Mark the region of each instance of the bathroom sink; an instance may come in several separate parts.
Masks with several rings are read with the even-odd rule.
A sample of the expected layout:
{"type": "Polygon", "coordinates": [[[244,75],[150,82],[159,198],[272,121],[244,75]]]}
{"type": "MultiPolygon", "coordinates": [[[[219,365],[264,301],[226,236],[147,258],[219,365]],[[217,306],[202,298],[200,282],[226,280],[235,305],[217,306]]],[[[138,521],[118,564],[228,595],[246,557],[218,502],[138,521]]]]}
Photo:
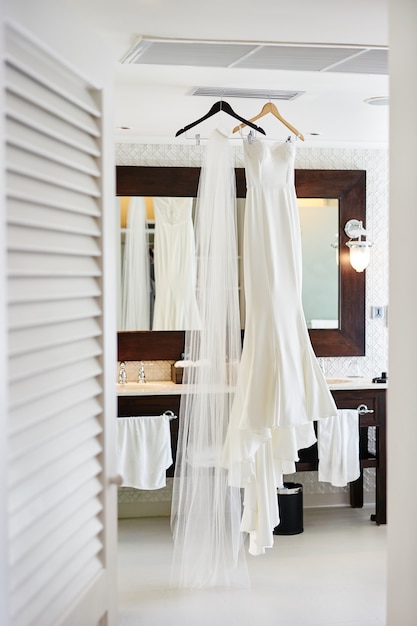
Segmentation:
{"type": "Polygon", "coordinates": [[[133,382],[128,382],[124,384],[117,383],[117,388],[138,389],[142,389],[144,390],[152,388],[164,388],[172,386],[173,383],[170,381],[146,381],[145,383],[133,382]]]}
{"type": "Polygon", "coordinates": [[[177,393],[176,387],[182,387],[182,385],[176,385],[170,381],[163,380],[165,381],[146,381],[146,383],[130,382],[124,384],[116,383],[117,395],[148,395],[177,393]]]}
{"type": "Polygon", "coordinates": [[[329,384],[343,384],[347,383],[352,382],[352,379],[348,377],[336,377],[334,378],[326,378],[326,382],[329,384]]]}

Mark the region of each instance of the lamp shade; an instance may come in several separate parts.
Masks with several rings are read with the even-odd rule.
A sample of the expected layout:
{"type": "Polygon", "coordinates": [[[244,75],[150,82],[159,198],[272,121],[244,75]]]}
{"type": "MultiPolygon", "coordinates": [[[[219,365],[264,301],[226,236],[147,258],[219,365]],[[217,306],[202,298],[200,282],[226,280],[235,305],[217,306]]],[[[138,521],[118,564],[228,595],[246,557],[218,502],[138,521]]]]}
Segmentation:
{"type": "Polygon", "coordinates": [[[372,245],[365,241],[351,241],[347,243],[350,250],[350,262],[353,268],[358,272],[363,272],[368,266],[370,259],[370,246],[372,245]]]}

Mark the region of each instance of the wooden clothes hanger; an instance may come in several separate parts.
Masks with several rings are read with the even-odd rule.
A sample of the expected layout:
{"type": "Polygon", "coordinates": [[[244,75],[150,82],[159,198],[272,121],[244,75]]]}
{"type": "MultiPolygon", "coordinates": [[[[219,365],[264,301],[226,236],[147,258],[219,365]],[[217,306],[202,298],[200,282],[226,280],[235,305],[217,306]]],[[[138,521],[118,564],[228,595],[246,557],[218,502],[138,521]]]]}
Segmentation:
{"type": "MultiPolygon", "coordinates": [[[[273,114],[276,118],[280,121],[292,132],[304,142],[304,136],[286,120],[282,116],[279,112],[277,108],[271,101],[265,104],[259,114],[258,114],[248,121],[253,122],[269,113],[273,114]]],[[[243,123],[233,129],[233,133],[235,133],[247,124],[243,123]]]]}
{"type": "Polygon", "coordinates": [[[178,130],[175,135],[176,137],[180,135],[190,129],[217,113],[222,111],[228,114],[242,122],[242,126],[249,126],[255,130],[265,135],[266,135],[265,131],[261,128],[253,124],[251,120],[246,120],[237,114],[227,102],[221,100],[215,103],[211,108],[208,113],[199,119],[186,126],[182,129],[178,130]]]}

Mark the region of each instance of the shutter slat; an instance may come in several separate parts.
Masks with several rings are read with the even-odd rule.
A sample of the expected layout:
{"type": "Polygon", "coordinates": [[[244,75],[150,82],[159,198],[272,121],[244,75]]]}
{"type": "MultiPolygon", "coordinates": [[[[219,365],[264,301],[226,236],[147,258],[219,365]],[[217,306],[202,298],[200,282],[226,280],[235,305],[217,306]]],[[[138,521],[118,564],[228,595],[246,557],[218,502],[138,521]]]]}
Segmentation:
{"type": "Polygon", "coordinates": [[[87,419],[72,428],[56,435],[55,446],[51,446],[49,441],[26,453],[25,463],[30,464],[31,468],[31,474],[29,480],[21,461],[21,455],[10,461],[11,468],[9,479],[9,485],[26,484],[33,483],[37,491],[42,492],[48,484],[44,482],[40,475],[45,474],[44,478],[50,483],[56,482],[58,476],[51,471],[55,469],[62,474],[67,471],[67,467],[71,468],[73,463],[77,464],[76,454],[79,454],[79,461],[82,462],[99,453],[101,448],[96,440],[93,446],[84,445],[101,432],[101,427],[96,419],[87,419]]]}
{"type": "Polygon", "coordinates": [[[84,339],[88,339],[92,337],[97,337],[101,335],[101,329],[95,318],[88,318],[86,319],[73,321],[60,324],[48,324],[43,327],[38,327],[37,332],[34,334],[32,328],[28,328],[10,331],[8,336],[9,352],[11,358],[20,354],[28,354],[41,348],[46,348],[84,339]]]}
{"type": "Polygon", "coordinates": [[[28,319],[26,304],[11,304],[9,307],[9,326],[11,330],[21,328],[35,327],[41,325],[52,324],[58,322],[72,320],[77,320],[89,317],[95,317],[99,315],[101,311],[97,301],[93,298],[86,298],[86,299],[74,301],[65,301],[34,303],[31,304],[31,315],[28,319]]]}
{"type": "MultiPolygon", "coordinates": [[[[74,499],[65,510],[64,506],[56,510],[59,512],[60,518],[52,519],[52,523],[47,524],[47,520],[42,520],[36,524],[34,524],[19,535],[18,541],[13,541],[9,549],[10,561],[13,566],[23,567],[27,566],[25,562],[26,558],[43,550],[42,545],[43,543],[56,536],[60,537],[73,527],[76,530],[78,526],[97,515],[102,511],[102,506],[99,500],[93,497],[89,489],[88,494],[88,499],[80,504],[74,499]]],[[[50,516],[53,516],[55,512],[50,512],[50,516]]]]}
{"type": "Polygon", "coordinates": [[[14,198],[30,202],[35,202],[58,209],[69,210],[81,214],[95,216],[100,215],[95,198],[79,193],[70,189],[66,189],[37,180],[10,172],[6,173],[6,186],[8,198],[14,198]]]}
{"type": "Polygon", "coordinates": [[[77,462],[77,451],[64,456],[61,463],[55,462],[51,463],[51,468],[44,468],[40,470],[29,479],[24,482],[10,483],[13,490],[13,496],[10,498],[9,509],[12,512],[26,509],[27,504],[31,503],[35,512],[37,513],[37,517],[45,514],[49,507],[49,498],[58,498],[57,489],[59,489],[59,484],[65,483],[66,479],[69,475],[73,475],[79,464],[87,468],[87,462],[95,459],[91,457],[91,452],[95,451],[97,456],[101,450],[97,442],[88,441],[86,445],[80,447],[80,457],[77,462]],[[50,475],[52,471],[56,471],[55,476],[50,475]],[[43,479],[44,483],[39,483],[43,479]]]}
{"type": "Polygon", "coordinates": [[[100,276],[101,270],[98,259],[90,257],[84,257],[77,255],[54,255],[52,265],[50,254],[35,253],[27,252],[10,252],[9,257],[9,269],[8,274],[10,277],[35,276],[59,276],[63,277],[70,276],[100,276]]]}
{"type": "MultiPolygon", "coordinates": [[[[11,406],[11,414],[13,418],[10,423],[10,437],[28,427],[33,427],[63,410],[67,410],[81,402],[97,396],[101,393],[102,389],[99,382],[95,379],[76,382],[70,381],[63,389],[64,382],[61,382],[60,388],[49,390],[49,397],[45,393],[36,398],[32,398],[30,404],[30,412],[24,402],[18,402],[16,407],[11,406]]],[[[18,391],[18,386],[16,386],[16,394],[18,391]]]]}
{"type": "Polygon", "coordinates": [[[26,544],[32,545],[36,538],[45,536],[53,531],[53,529],[61,526],[67,518],[76,513],[78,509],[88,506],[88,503],[96,500],[101,491],[102,487],[100,481],[94,476],[83,483],[79,485],[77,490],[70,494],[66,494],[65,498],[59,502],[36,519],[32,518],[29,524],[25,523],[25,517],[20,510],[13,518],[13,523],[10,527],[10,555],[16,555],[15,560],[19,559],[23,553],[26,544]]]}
{"type": "MultiPolygon", "coordinates": [[[[29,497],[24,504],[17,508],[12,501],[8,503],[8,508],[11,520],[16,525],[14,531],[16,535],[18,534],[54,509],[59,506],[62,501],[80,487],[91,479],[97,478],[100,472],[100,464],[97,459],[90,459],[87,463],[78,465],[71,475],[71,483],[62,484],[56,483],[50,487],[48,491],[44,496],[33,500],[29,497]]],[[[20,495],[14,498],[16,504],[22,499],[20,495]]]]}
{"type": "Polygon", "coordinates": [[[13,592],[19,587],[19,593],[25,594],[28,587],[31,587],[30,591],[33,591],[33,582],[36,578],[36,571],[41,568],[46,559],[48,559],[48,568],[52,564],[54,560],[61,559],[60,551],[63,551],[63,541],[68,537],[74,536],[78,545],[80,538],[89,539],[100,533],[102,526],[98,519],[88,517],[84,519],[80,514],[74,519],[72,518],[54,532],[48,536],[44,542],[38,544],[30,554],[30,569],[23,563],[13,569],[13,577],[10,582],[10,588],[13,592]]]}
{"type": "Polygon", "coordinates": [[[26,201],[15,199],[10,199],[9,204],[8,219],[10,224],[29,226],[35,228],[41,228],[47,230],[70,232],[92,236],[99,236],[100,232],[98,223],[94,216],[80,214],[65,210],[57,211],[55,207],[47,207],[26,201]]]}
{"type": "MultiPolygon", "coordinates": [[[[84,567],[95,557],[99,554],[102,548],[101,542],[95,536],[80,547],[78,542],[78,553],[68,553],[64,548],[63,554],[59,553],[54,555],[47,567],[41,568],[31,586],[26,586],[22,588],[18,588],[15,592],[11,594],[11,615],[21,619],[32,614],[36,615],[44,608],[46,599],[49,598],[51,593],[59,593],[63,588],[65,583],[77,572],[84,567]],[[63,559],[70,557],[67,567],[62,572],[62,563],[67,562],[63,559]],[[30,599],[30,611],[27,607],[30,599]]],[[[71,539],[68,537],[66,543],[71,544],[71,539]]]]}
{"type": "Polygon", "coordinates": [[[22,226],[17,226],[13,224],[9,226],[9,235],[7,244],[9,250],[30,251],[36,251],[60,254],[71,254],[87,256],[100,256],[100,249],[97,239],[94,237],[72,233],[62,233],[54,231],[38,229],[35,232],[33,228],[22,226]]]}
{"type": "Polygon", "coordinates": [[[60,577],[55,577],[52,584],[48,584],[49,593],[44,592],[41,596],[36,596],[34,604],[27,608],[17,617],[23,619],[25,624],[30,624],[36,626],[43,626],[47,624],[54,626],[59,623],[62,616],[62,608],[76,601],[85,590],[88,585],[103,568],[101,560],[94,555],[94,559],[89,554],[72,561],[71,566],[63,570],[60,577]],[[42,612],[39,612],[39,606],[42,606],[42,612]]]}
{"type": "Polygon", "coordinates": [[[26,125],[45,134],[92,156],[98,157],[100,153],[94,138],[58,117],[37,107],[36,107],[17,96],[9,92],[6,96],[6,101],[5,106],[8,117],[26,125]]]}
{"type": "MultiPolygon", "coordinates": [[[[34,626],[42,626],[46,624],[53,626],[59,623],[62,618],[62,606],[69,606],[79,598],[85,591],[88,586],[104,568],[102,562],[99,558],[95,558],[81,569],[79,575],[73,576],[71,581],[66,582],[65,587],[62,588],[60,593],[55,595],[45,607],[43,612],[39,615],[38,620],[34,626]]],[[[104,624],[103,620],[101,623],[104,624]]]]}
{"type": "Polygon", "coordinates": [[[91,115],[66,100],[10,66],[6,66],[6,71],[7,91],[60,118],[91,135],[95,137],[99,137],[99,132],[97,122],[91,115]]]}
{"type": "MultiPolygon", "coordinates": [[[[13,487],[13,495],[10,500],[10,505],[14,510],[20,507],[26,502],[28,492],[31,499],[35,499],[48,491],[50,487],[69,474],[79,464],[84,463],[101,452],[101,447],[96,440],[92,441],[94,435],[98,435],[102,431],[94,424],[88,421],[84,426],[79,425],[73,430],[71,438],[66,432],[67,439],[62,449],[62,456],[50,449],[47,452],[47,458],[40,458],[36,451],[29,454],[33,464],[29,479],[24,472],[19,459],[11,463],[9,485],[13,487]],[[78,449],[73,448],[78,445],[78,449]]],[[[62,443],[63,437],[57,437],[57,446],[62,443]]]]}
{"type": "Polygon", "coordinates": [[[9,64],[16,67],[21,71],[30,76],[36,81],[39,81],[48,88],[61,95],[66,99],[72,102],[78,107],[83,109],[96,117],[100,117],[101,113],[89,91],[84,88],[72,79],[72,77],[61,66],[58,70],[39,49],[35,54],[32,45],[29,50],[26,43],[22,37],[14,33],[12,37],[6,31],[6,58],[9,64]]]}
{"type": "Polygon", "coordinates": [[[20,381],[25,380],[35,372],[38,374],[56,369],[71,363],[77,363],[83,361],[88,358],[99,356],[102,352],[101,341],[96,339],[84,339],[77,342],[73,342],[49,348],[41,349],[18,357],[10,358],[9,377],[10,381],[20,381]]]}
{"type": "Polygon", "coordinates": [[[6,122],[6,140],[8,144],[27,151],[53,161],[96,177],[100,174],[95,159],[84,153],[61,142],[51,138],[44,134],[23,126],[15,121],[8,119],[6,122]]]}
{"type": "MultiPolygon", "coordinates": [[[[78,447],[82,450],[82,445],[88,440],[93,438],[101,432],[101,427],[96,418],[89,417],[83,421],[73,424],[71,428],[65,428],[55,433],[55,446],[50,445],[52,441],[48,440],[38,443],[37,447],[26,451],[24,454],[25,458],[25,464],[29,464],[31,468],[31,472],[30,481],[34,480],[35,474],[50,463],[63,460],[66,454],[78,447]]],[[[10,477],[10,485],[21,482],[25,479],[26,473],[25,469],[20,462],[24,453],[19,450],[19,454],[15,454],[14,458],[9,457],[11,468],[10,477]]],[[[94,448],[94,455],[101,449],[97,442],[97,448],[94,448]]],[[[42,490],[42,484],[40,484],[38,489],[42,490]]],[[[51,481],[56,480],[52,476],[51,481]]]]}
{"type": "Polygon", "coordinates": [[[74,190],[89,195],[99,197],[100,191],[95,180],[91,176],[76,171],[54,162],[48,159],[39,157],[19,148],[16,148],[8,144],[6,150],[6,157],[8,165],[8,170],[30,177],[44,181],[53,185],[74,190]]]}
{"type": "Polygon", "coordinates": [[[91,398],[66,410],[64,410],[41,423],[37,424],[33,427],[28,426],[25,430],[18,433],[10,437],[9,456],[10,460],[25,455],[32,449],[49,441],[53,446],[53,441],[55,437],[83,422],[90,417],[95,417],[100,415],[101,408],[97,398],[91,398]]]}
{"type": "Polygon", "coordinates": [[[92,296],[99,296],[101,292],[98,282],[94,277],[68,277],[64,280],[57,277],[48,277],[38,277],[25,278],[16,277],[11,281],[9,292],[9,302],[13,303],[18,302],[26,302],[48,300],[55,300],[73,298],[80,298],[92,296]]]}
{"type": "Polygon", "coordinates": [[[92,382],[92,377],[97,376],[102,372],[98,359],[91,358],[77,363],[68,365],[41,373],[33,372],[31,377],[27,377],[24,381],[11,382],[10,387],[10,405],[12,408],[21,406],[26,403],[31,402],[54,391],[60,389],[62,394],[66,388],[70,387],[83,380],[92,382]]]}

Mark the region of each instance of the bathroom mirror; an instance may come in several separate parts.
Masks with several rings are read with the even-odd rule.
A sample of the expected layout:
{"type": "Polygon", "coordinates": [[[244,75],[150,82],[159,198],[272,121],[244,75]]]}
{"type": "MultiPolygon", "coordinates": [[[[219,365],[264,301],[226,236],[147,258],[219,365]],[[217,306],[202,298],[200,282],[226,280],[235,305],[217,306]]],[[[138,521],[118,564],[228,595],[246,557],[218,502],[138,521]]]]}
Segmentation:
{"type": "MultiPolygon", "coordinates": [[[[338,234],[339,247],[338,266],[338,319],[336,328],[309,328],[312,344],[317,356],[359,356],[364,354],[365,344],[365,273],[358,273],[350,266],[348,249],[345,245],[347,238],[344,232],[344,224],[351,218],[362,220],[365,225],[366,207],[366,172],[359,170],[295,170],[295,177],[297,198],[311,198],[338,199],[338,234]]],[[[197,193],[200,168],[173,167],[116,166],[116,187],[118,196],[150,196],[195,197],[197,193]]],[[[159,342],[156,336],[162,333],[166,347],[171,333],[172,338],[178,337],[181,344],[182,331],[130,331],[118,333],[119,346],[127,341],[136,343],[135,335],[142,343],[149,340],[155,348],[159,342]]],[[[238,198],[245,198],[246,192],[244,168],[236,168],[236,186],[238,198]]],[[[157,358],[145,355],[143,358],[157,358]]],[[[173,358],[179,357],[181,350],[173,358]]],[[[172,358],[166,355],[159,358],[172,358]]],[[[124,354],[123,358],[129,358],[124,354]]]]}
{"type": "MultiPolygon", "coordinates": [[[[190,306],[195,298],[195,250],[190,259],[195,240],[194,225],[197,198],[120,196],[120,249],[121,277],[118,294],[119,312],[118,330],[186,330],[192,328],[198,305],[190,306]]],[[[298,198],[302,253],[302,305],[308,328],[338,328],[339,310],[338,232],[339,202],[337,198],[298,198]]],[[[243,281],[243,247],[246,198],[237,198],[236,208],[237,241],[239,265],[239,298],[241,329],[245,323],[245,291],[243,281]]]]}

